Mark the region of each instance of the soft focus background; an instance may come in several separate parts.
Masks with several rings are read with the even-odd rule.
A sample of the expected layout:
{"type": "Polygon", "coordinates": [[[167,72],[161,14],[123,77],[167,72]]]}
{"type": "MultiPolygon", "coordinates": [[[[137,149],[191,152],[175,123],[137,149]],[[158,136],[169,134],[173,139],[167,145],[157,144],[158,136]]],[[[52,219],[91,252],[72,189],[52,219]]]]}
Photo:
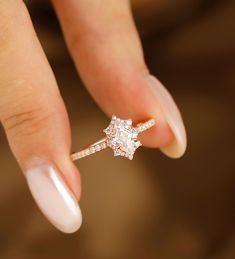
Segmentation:
{"type": "MultiPolygon", "coordinates": [[[[166,85],[175,98],[181,110],[187,129],[189,146],[186,154],[181,160],[172,160],[161,154],[158,150],[140,149],[132,162],[120,158],[114,158],[111,151],[107,150],[77,162],[83,181],[83,192],[81,203],[84,221],[80,231],[72,235],[62,234],[49,224],[37,208],[30,195],[23,177],[9,150],[2,128],[0,132],[0,163],[1,167],[0,182],[0,258],[7,259],[68,259],[73,258],[88,259],[235,259],[235,114],[235,1],[223,0],[134,0],[133,5],[134,14],[144,44],[146,59],[151,71],[166,85]]],[[[74,149],[102,136],[102,132],[96,129],[103,129],[109,121],[95,104],[85,90],[76,72],[66,49],[56,18],[48,1],[26,1],[39,37],[55,73],[71,119],[74,149]]]]}

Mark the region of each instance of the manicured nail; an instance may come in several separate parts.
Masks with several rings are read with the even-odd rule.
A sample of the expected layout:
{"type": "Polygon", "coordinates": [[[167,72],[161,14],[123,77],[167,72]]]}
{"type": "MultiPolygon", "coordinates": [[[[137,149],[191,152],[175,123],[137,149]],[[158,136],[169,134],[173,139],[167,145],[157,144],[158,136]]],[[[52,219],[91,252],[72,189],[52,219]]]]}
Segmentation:
{"type": "Polygon", "coordinates": [[[41,210],[52,224],[56,227],[63,232],[68,233],[72,233],[79,229],[82,222],[82,218],[80,208],[75,197],[67,185],[58,171],[54,166],[47,162],[43,162],[37,159],[27,166],[25,174],[29,187],[34,199],[38,205],[41,210]]]}
{"type": "Polygon", "coordinates": [[[168,156],[172,158],[177,158],[181,157],[184,153],[186,149],[187,144],[186,133],[183,121],[180,113],[178,108],[169,92],[167,90],[154,76],[150,75],[149,74],[148,79],[148,80],[153,88],[156,95],[157,100],[161,107],[164,116],[167,122],[175,136],[175,140],[172,143],[165,147],[161,148],[161,151],[168,156]]]}

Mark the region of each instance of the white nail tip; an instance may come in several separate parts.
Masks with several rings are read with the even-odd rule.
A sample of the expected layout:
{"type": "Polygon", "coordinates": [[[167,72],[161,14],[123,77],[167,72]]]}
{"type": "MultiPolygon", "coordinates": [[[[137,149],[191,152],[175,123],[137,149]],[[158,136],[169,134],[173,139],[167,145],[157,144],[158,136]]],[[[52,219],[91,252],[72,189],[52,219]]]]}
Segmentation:
{"type": "Polygon", "coordinates": [[[166,147],[160,149],[164,154],[172,158],[180,158],[185,153],[186,147],[185,145],[181,145],[176,139],[175,141],[171,143],[171,144],[166,147]]]}
{"type": "Polygon", "coordinates": [[[171,113],[169,113],[165,112],[165,116],[168,123],[172,131],[175,136],[175,140],[169,145],[160,149],[164,154],[172,158],[180,158],[185,152],[187,144],[187,140],[185,128],[179,111],[177,107],[169,93],[167,91],[167,95],[168,94],[170,99],[172,99],[173,105],[172,103],[173,108],[175,105],[175,114],[173,114],[173,118],[171,113]]]}
{"type": "Polygon", "coordinates": [[[167,90],[155,77],[150,75],[149,78],[151,84],[155,89],[156,95],[161,108],[167,122],[175,136],[175,141],[174,141],[169,145],[165,147],[160,149],[164,154],[172,158],[177,158],[181,157],[184,153],[186,149],[187,144],[187,140],[186,133],[183,121],[180,113],[178,108],[169,92],[167,90]]]}
{"type": "Polygon", "coordinates": [[[31,192],[36,202],[41,210],[52,224],[56,227],[63,232],[68,233],[72,233],[79,229],[81,225],[82,221],[82,217],[81,213],[80,208],[75,197],[57,171],[53,166],[46,164],[42,164],[34,167],[29,167],[26,171],[26,178],[31,192]]]}

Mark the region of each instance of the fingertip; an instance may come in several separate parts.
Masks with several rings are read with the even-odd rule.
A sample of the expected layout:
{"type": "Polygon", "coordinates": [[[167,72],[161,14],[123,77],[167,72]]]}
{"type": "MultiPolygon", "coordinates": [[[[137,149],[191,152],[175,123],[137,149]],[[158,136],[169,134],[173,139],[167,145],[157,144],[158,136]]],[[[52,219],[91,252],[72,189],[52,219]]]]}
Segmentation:
{"type": "Polygon", "coordinates": [[[166,155],[172,158],[179,158],[185,153],[187,144],[187,139],[186,132],[182,117],[180,112],[175,102],[170,94],[160,81],[159,81],[153,76],[149,74],[148,79],[149,84],[152,88],[156,99],[159,105],[166,123],[168,124],[168,127],[173,134],[173,139],[169,142],[164,145],[165,146],[160,146],[161,151],[166,155]]]}
{"type": "Polygon", "coordinates": [[[155,116],[156,125],[148,130],[141,133],[139,137],[143,145],[152,148],[161,148],[161,147],[170,145],[174,140],[174,135],[171,129],[166,121],[161,117],[155,116]]]}
{"type": "Polygon", "coordinates": [[[186,150],[186,145],[178,140],[174,139],[172,143],[167,146],[160,149],[165,155],[169,157],[174,159],[181,158],[184,154],[186,150]]]}
{"type": "Polygon", "coordinates": [[[70,187],[65,179],[64,180],[63,174],[57,166],[53,163],[44,158],[40,157],[36,157],[31,160],[27,165],[24,171],[29,188],[35,201],[43,213],[52,224],[57,228],[63,232],[68,233],[72,233],[76,231],[81,225],[82,221],[82,217],[80,208],[76,198],[70,187]]]}

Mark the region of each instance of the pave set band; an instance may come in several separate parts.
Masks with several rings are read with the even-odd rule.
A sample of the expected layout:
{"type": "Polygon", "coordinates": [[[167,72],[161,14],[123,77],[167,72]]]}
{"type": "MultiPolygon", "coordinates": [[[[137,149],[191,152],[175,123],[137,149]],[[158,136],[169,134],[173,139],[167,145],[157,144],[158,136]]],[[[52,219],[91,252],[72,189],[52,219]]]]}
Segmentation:
{"type": "Polygon", "coordinates": [[[121,156],[126,157],[132,160],[136,149],[142,145],[138,138],[138,134],[154,126],[155,124],[155,120],[151,119],[144,122],[139,123],[133,127],[131,119],[124,120],[126,119],[121,119],[113,115],[110,123],[107,128],[103,130],[106,136],[100,140],[88,145],[79,151],[72,154],[70,158],[74,161],[90,155],[102,150],[108,147],[112,148],[115,156],[121,156]]]}

